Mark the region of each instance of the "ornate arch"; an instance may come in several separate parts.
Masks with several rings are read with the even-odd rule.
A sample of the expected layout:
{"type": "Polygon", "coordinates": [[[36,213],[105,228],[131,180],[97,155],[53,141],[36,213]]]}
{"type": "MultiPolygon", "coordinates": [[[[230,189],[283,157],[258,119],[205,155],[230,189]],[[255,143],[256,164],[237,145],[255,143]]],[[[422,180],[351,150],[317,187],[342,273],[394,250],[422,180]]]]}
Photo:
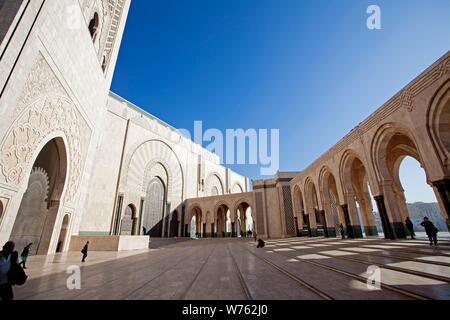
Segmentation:
{"type": "Polygon", "coordinates": [[[410,156],[414,158],[423,165],[423,162],[418,150],[417,145],[413,136],[407,129],[396,123],[389,123],[380,127],[375,134],[372,142],[371,149],[372,160],[375,171],[379,180],[390,180],[396,177],[395,171],[399,166],[402,159],[406,156],[410,156]]]}
{"type": "Polygon", "coordinates": [[[237,182],[233,184],[231,191],[233,193],[243,193],[244,191],[244,190],[240,183],[238,182],[237,182]]]}
{"type": "Polygon", "coordinates": [[[218,192],[218,195],[223,195],[225,192],[224,183],[223,185],[222,179],[221,179],[219,174],[215,172],[209,174],[206,180],[205,185],[205,190],[207,195],[209,196],[213,196],[214,195],[210,193],[213,188],[217,188],[218,192]]]}
{"type": "Polygon", "coordinates": [[[325,201],[329,201],[331,200],[330,195],[331,192],[333,192],[336,199],[338,199],[338,195],[337,184],[336,179],[330,168],[328,166],[324,165],[321,169],[319,173],[319,191],[322,196],[322,200],[325,201]],[[337,190],[332,190],[333,185],[330,185],[331,180],[329,179],[333,179],[334,183],[334,188],[337,190]]]}
{"type": "Polygon", "coordinates": [[[146,189],[146,183],[149,178],[149,173],[154,165],[158,163],[162,164],[166,171],[168,176],[168,181],[167,190],[168,194],[167,199],[173,208],[177,207],[183,200],[183,192],[184,178],[181,164],[177,156],[170,146],[161,140],[149,140],[140,144],[129,153],[124,165],[124,170],[121,181],[121,188],[124,190],[133,190],[139,193],[146,189]],[[142,176],[144,172],[144,179],[142,176]]]}
{"type": "Polygon", "coordinates": [[[239,208],[242,204],[244,204],[248,205],[248,207],[252,208],[252,216],[254,215],[253,210],[253,204],[251,200],[250,202],[248,198],[241,197],[243,198],[240,198],[236,201],[235,202],[232,214],[236,214],[237,217],[237,212],[239,208]]]}
{"type": "Polygon", "coordinates": [[[355,160],[359,160],[366,169],[366,166],[362,160],[362,158],[353,150],[349,149],[344,152],[341,158],[340,165],[339,164],[340,178],[341,182],[344,193],[344,195],[355,191],[353,189],[352,174],[352,167],[355,160]]]}
{"type": "MultiPolygon", "coordinates": [[[[304,188],[305,192],[304,193],[304,203],[306,203],[306,209],[314,208],[319,206],[317,194],[317,189],[311,177],[307,177],[305,181],[304,188]]],[[[311,212],[306,212],[309,213],[311,212]]]]}
{"type": "Polygon", "coordinates": [[[216,204],[214,207],[214,220],[217,220],[217,216],[218,210],[221,206],[223,206],[227,207],[230,211],[232,210],[232,206],[227,202],[222,200],[217,203],[216,204]]]}
{"type": "Polygon", "coordinates": [[[450,97],[450,80],[447,80],[437,91],[431,101],[427,113],[427,129],[431,142],[438,153],[440,162],[447,167],[447,171],[450,171],[450,97]]]}
{"type": "Polygon", "coordinates": [[[0,145],[0,182],[16,187],[21,186],[31,170],[33,156],[39,152],[38,148],[56,136],[64,136],[67,142],[68,160],[67,186],[64,201],[69,203],[73,202],[78,189],[83,168],[86,149],[90,139],[91,131],[87,123],[61,84],[42,54],[39,54],[35,63],[28,77],[23,90],[19,97],[17,107],[13,114],[17,117],[6,133],[0,145]]]}
{"type": "Polygon", "coordinates": [[[201,215],[201,219],[203,220],[203,211],[202,206],[198,203],[194,203],[190,205],[189,206],[186,212],[185,213],[185,223],[190,223],[191,220],[193,216],[193,214],[192,214],[195,209],[197,209],[200,211],[201,215]]]}
{"type": "Polygon", "coordinates": [[[301,189],[299,185],[295,185],[293,194],[294,198],[293,204],[294,206],[294,211],[296,216],[300,215],[304,210],[304,200],[303,195],[301,189]]]}

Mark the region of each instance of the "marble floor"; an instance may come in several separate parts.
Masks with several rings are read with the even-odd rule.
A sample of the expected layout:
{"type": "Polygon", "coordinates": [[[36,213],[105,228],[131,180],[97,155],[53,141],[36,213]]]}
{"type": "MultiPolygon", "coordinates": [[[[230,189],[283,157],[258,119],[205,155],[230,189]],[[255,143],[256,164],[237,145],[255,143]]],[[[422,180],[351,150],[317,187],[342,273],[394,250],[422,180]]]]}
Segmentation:
{"type": "Polygon", "coordinates": [[[292,238],[267,241],[265,249],[257,249],[255,243],[248,239],[206,239],[185,241],[143,251],[115,253],[107,252],[90,252],[86,263],[80,264],[80,254],[75,253],[29,258],[27,273],[31,276],[24,286],[14,288],[16,299],[46,300],[51,299],[103,300],[130,299],[245,300],[285,300],[348,299],[367,300],[371,299],[402,300],[450,299],[450,241],[441,241],[438,247],[431,247],[427,241],[417,240],[388,241],[378,238],[348,240],[317,238],[292,238]],[[80,272],[80,289],[69,289],[67,284],[76,283],[76,275],[67,271],[78,267],[80,272]],[[381,282],[380,286],[367,284],[369,277],[378,276],[381,282]]]}

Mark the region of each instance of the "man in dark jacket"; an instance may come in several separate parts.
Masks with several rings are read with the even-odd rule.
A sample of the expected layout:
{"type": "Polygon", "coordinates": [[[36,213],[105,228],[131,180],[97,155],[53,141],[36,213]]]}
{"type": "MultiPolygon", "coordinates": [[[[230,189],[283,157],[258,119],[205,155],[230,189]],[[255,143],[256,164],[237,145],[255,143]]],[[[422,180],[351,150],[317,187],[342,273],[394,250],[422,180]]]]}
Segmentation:
{"type": "Polygon", "coordinates": [[[89,241],[87,241],[87,242],[83,248],[81,252],[83,254],[82,261],[83,262],[85,262],[85,260],[88,255],[88,249],[89,241]]]}
{"type": "Polygon", "coordinates": [[[425,230],[430,242],[430,245],[434,245],[437,246],[437,234],[438,230],[430,220],[426,217],[424,217],[423,221],[421,224],[425,229],[425,230]]]}
{"type": "Polygon", "coordinates": [[[407,217],[405,221],[405,223],[406,227],[410,234],[411,238],[411,239],[415,239],[415,235],[414,228],[413,224],[409,217],[407,217]]]}

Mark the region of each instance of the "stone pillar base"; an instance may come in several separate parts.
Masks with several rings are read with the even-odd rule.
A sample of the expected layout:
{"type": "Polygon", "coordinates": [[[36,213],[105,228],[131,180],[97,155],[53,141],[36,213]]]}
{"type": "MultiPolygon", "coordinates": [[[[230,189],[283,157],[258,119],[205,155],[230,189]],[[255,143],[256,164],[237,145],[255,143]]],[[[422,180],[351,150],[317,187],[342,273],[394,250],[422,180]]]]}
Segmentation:
{"type": "Polygon", "coordinates": [[[327,232],[328,236],[329,237],[331,238],[336,237],[336,229],[334,228],[327,228],[327,232]]]}
{"type": "Polygon", "coordinates": [[[368,226],[364,227],[364,228],[366,236],[378,236],[378,231],[376,226],[368,226]]]}
{"type": "Polygon", "coordinates": [[[360,225],[352,225],[351,227],[353,231],[353,238],[363,238],[363,235],[362,230],[360,225]]]}
{"type": "Polygon", "coordinates": [[[317,229],[311,229],[310,231],[310,235],[308,236],[313,237],[319,237],[319,233],[317,229]]]}
{"type": "Polygon", "coordinates": [[[391,227],[394,232],[396,238],[400,239],[404,239],[407,238],[407,234],[406,229],[403,223],[399,222],[395,222],[391,224],[391,227]]]}

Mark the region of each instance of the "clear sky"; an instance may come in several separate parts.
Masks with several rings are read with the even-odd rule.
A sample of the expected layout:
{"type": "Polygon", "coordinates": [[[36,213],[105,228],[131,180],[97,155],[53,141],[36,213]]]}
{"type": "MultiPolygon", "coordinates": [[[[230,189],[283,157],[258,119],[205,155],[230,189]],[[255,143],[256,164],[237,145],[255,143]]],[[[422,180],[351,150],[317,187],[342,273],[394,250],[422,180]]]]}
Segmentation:
{"type": "MultiPolygon", "coordinates": [[[[112,87],[113,91],[175,127],[193,130],[194,120],[201,120],[205,128],[231,129],[240,128],[280,128],[280,169],[284,171],[298,171],[303,169],[409,82],[450,49],[450,0],[374,0],[144,0],[133,0],[112,87]],[[382,30],[369,30],[366,25],[367,16],[366,9],[371,3],[381,7],[382,30]]],[[[232,165],[232,169],[253,179],[261,177],[258,166],[232,165]]]]}

